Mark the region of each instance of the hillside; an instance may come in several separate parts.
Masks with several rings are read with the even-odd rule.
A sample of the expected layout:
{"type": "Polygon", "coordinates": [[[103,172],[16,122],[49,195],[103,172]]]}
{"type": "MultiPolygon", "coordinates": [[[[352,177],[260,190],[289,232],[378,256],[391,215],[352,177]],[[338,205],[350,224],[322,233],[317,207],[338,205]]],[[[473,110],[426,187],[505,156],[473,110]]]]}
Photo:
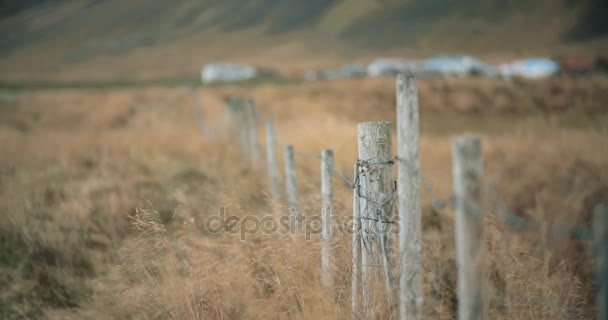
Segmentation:
{"type": "MultiPolygon", "coordinates": [[[[335,297],[321,285],[320,229],[320,162],[309,156],[328,148],[335,152],[334,168],[348,176],[358,158],[357,127],[361,121],[397,121],[394,80],[385,77],[284,86],[269,84],[252,87],[221,86],[195,91],[194,97],[201,100],[208,125],[216,129],[213,138],[201,138],[192,94],[185,87],[25,91],[0,100],[0,243],[0,319],[93,319],[97,320],[124,319],[251,319],[352,320],[351,314],[352,236],[349,230],[354,190],[334,175],[335,255],[335,297]],[[226,96],[255,97],[259,116],[274,121],[278,142],[295,146],[297,179],[307,235],[282,229],[246,228],[245,221],[268,221],[293,210],[270,199],[264,160],[253,166],[241,149],[241,131],[222,118],[226,96]],[[227,214],[220,230],[210,221],[227,214]]],[[[492,319],[594,319],[597,289],[592,244],[575,236],[592,227],[593,205],[608,200],[608,158],[606,154],[608,79],[590,77],[508,82],[482,79],[423,79],[419,82],[420,104],[420,167],[427,187],[421,190],[421,221],[424,285],[423,319],[451,320],[457,318],[458,284],[455,238],[456,215],[452,206],[434,207],[435,199],[453,199],[452,139],[466,131],[482,136],[487,207],[484,216],[488,249],[487,257],[492,319]],[[504,218],[503,210],[515,213],[514,220],[504,218]]],[[[267,153],[264,124],[258,121],[258,138],[267,153]]],[[[280,169],[284,168],[282,151],[276,150],[280,169]]]]}
{"type": "Polygon", "coordinates": [[[173,0],[132,0],[128,2],[117,0],[76,0],[70,1],[49,0],[45,1],[1,1],[0,6],[0,67],[2,80],[39,79],[79,80],[84,79],[131,79],[193,76],[203,63],[220,59],[286,68],[315,66],[354,61],[366,61],[376,55],[400,55],[418,56],[447,52],[469,52],[493,59],[531,54],[546,54],[551,55],[574,52],[597,53],[608,48],[608,27],[601,14],[607,10],[605,2],[596,0],[577,1],[473,0],[460,1],[438,0],[252,0],[244,2],[239,0],[173,0]]]}

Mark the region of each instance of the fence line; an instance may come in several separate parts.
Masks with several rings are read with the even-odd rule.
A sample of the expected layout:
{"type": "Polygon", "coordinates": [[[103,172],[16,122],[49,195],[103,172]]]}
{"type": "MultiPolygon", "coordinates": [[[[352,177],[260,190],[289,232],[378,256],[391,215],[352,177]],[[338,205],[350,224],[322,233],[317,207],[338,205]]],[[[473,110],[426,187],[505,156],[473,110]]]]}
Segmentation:
{"type": "MultiPolygon", "coordinates": [[[[352,181],[333,166],[334,153],[330,150],[323,150],[321,154],[297,151],[293,146],[280,144],[277,140],[273,120],[257,114],[254,101],[250,98],[247,109],[243,99],[228,99],[227,113],[233,132],[238,128],[242,150],[254,164],[260,159],[259,144],[257,137],[257,119],[264,121],[266,134],[266,167],[272,198],[277,203],[281,198],[281,183],[276,156],[276,146],[282,146],[284,159],[286,200],[293,215],[299,215],[295,156],[321,159],[321,213],[322,217],[321,284],[331,292],[334,282],[332,263],[332,235],[333,173],[353,189],[352,263],[351,304],[353,318],[371,318],[381,314],[377,306],[386,305],[393,318],[408,319],[421,319],[423,299],[421,261],[420,182],[427,191],[435,208],[441,210],[449,206],[454,206],[456,226],[456,245],[458,273],[458,319],[488,319],[488,278],[485,268],[487,247],[483,212],[484,193],[495,197],[494,214],[510,229],[542,229],[546,223],[529,219],[508,210],[494,187],[483,183],[481,145],[479,138],[459,137],[453,141],[453,162],[454,194],[443,200],[436,196],[431,182],[420,169],[419,156],[419,111],[415,77],[399,75],[397,79],[397,157],[392,156],[390,123],[358,123],[359,153],[352,181]],[[387,235],[387,228],[393,228],[397,222],[400,228],[398,247],[395,238],[387,235]],[[392,181],[393,165],[396,161],[398,168],[398,184],[392,181]],[[398,203],[399,218],[395,216],[394,202],[398,203]],[[378,297],[385,297],[388,301],[377,301],[378,297]]],[[[593,241],[597,261],[598,283],[598,319],[608,320],[607,289],[608,208],[599,205],[595,210],[594,231],[583,225],[570,226],[551,224],[550,231],[557,236],[593,241]]],[[[205,120],[200,100],[196,106],[202,134],[205,120]]]]}
{"type": "Polygon", "coordinates": [[[294,151],[294,155],[301,156],[305,157],[318,159],[322,159],[322,155],[315,154],[306,152],[294,151]]]}

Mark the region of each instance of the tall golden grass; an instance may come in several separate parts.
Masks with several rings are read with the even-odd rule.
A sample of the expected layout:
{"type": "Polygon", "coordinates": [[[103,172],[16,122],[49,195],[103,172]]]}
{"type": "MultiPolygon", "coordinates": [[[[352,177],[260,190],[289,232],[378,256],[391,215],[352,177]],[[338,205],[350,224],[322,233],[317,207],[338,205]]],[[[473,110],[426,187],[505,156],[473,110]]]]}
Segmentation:
{"type": "MultiPolygon", "coordinates": [[[[185,87],[110,90],[70,90],[23,92],[18,100],[0,102],[0,219],[0,284],[7,289],[0,293],[0,318],[101,319],[260,319],[350,319],[350,235],[338,235],[334,260],[335,290],[329,293],[320,286],[320,252],[318,234],[308,240],[303,236],[280,234],[239,235],[228,232],[214,234],[205,228],[205,221],[224,208],[227,214],[240,217],[274,215],[263,170],[251,166],[224,130],[215,139],[201,139],[191,98],[185,87]]],[[[486,182],[495,186],[508,208],[523,218],[549,222],[537,231],[511,231],[496,214],[493,201],[488,200],[487,218],[491,296],[490,314],[492,319],[581,319],[594,317],[595,279],[590,245],[573,237],[556,237],[548,231],[552,224],[591,226],[591,209],[597,202],[608,200],[607,115],[605,111],[605,80],[561,80],[525,84],[459,80],[421,80],[421,166],[439,198],[451,195],[451,137],[468,131],[482,136],[486,182]],[[551,94],[552,86],[565,91],[573,108],[560,108],[560,100],[551,94]],[[505,102],[495,94],[504,91],[505,102]]],[[[198,91],[211,122],[220,120],[225,95],[253,96],[257,99],[260,113],[275,120],[279,142],[294,144],[296,150],[317,153],[326,148],[335,150],[337,169],[350,176],[356,157],[356,122],[382,120],[394,122],[394,83],[390,78],[295,85],[225,86],[198,91]]],[[[423,191],[424,318],[454,319],[457,305],[453,214],[450,208],[439,210],[432,207],[428,191],[423,191]]],[[[316,159],[296,158],[304,215],[319,215],[319,164],[316,159]]],[[[351,215],[352,190],[337,178],[335,214],[344,217],[351,215]]]]}

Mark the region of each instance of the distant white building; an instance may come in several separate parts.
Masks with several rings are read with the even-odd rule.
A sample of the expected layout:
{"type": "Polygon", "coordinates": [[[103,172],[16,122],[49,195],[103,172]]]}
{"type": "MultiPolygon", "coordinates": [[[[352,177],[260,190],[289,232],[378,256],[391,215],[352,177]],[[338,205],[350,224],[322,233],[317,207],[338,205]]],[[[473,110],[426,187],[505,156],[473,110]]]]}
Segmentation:
{"type": "Polygon", "coordinates": [[[517,77],[530,78],[532,79],[548,77],[557,74],[560,70],[559,62],[546,58],[531,58],[529,59],[519,60],[504,64],[499,67],[501,75],[505,78],[517,77]]]}
{"type": "Polygon", "coordinates": [[[376,77],[386,75],[396,75],[400,73],[418,74],[421,70],[422,66],[420,62],[412,60],[407,60],[396,58],[377,58],[370,63],[367,68],[367,72],[368,76],[376,77]]]}
{"type": "Polygon", "coordinates": [[[424,72],[428,74],[447,76],[456,76],[479,75],[490,77],[496,77],[498,74],[498,70],[494,67],[474,57],[465,55],[453,55],[449,56],[439,56],[428,59],[424,61],[424,72]]]}
{"type": "Polygon", "coordinates": [[[258,74],[258,70],[254,67],[244,65],[220,63],[209,63],[202,68],[201,75],[201,81],[205,84],[216,82],[230,82],[247,80],[255,78],[258,74]]]}

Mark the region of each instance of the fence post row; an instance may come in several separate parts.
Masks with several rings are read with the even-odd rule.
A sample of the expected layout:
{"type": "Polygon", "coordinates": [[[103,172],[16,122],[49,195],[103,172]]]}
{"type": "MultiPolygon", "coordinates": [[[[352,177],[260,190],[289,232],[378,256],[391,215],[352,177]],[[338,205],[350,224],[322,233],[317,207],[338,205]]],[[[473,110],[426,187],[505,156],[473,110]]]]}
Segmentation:
{"type": "Polygon", "coordinates": [[[333,269],[330,265],[333,244],[332,237],[333,209],[332,207],[333,197],[333,181],[334,159],[334,155],[332,150],[322,150],[321,167],[321,179],[322,213],[322,273],[321,278],[323,286],[327,289],[330,290],[333,284],[333,269]]]}
{"type": "Polygon", "coordinates": [[[600,203],[594,209],[594,232],[594,250],[595,248],[598,287],[597,304],[597,320],[608,320],[608,206],[604,203],[600,203]]]}
{"type": "Polygon", "coordinates": [[[361,212],[362,226],[361,230],[362,248],[362,264],[363,276],[362,291],[363,295],[362,300],[363,318],[372,318],[377,310],[371,309],[375,306],[385,305],[394,310],[396,288],[395,283],[395,261],[396,247],[395,234],[390,231],[394,228],[395,214],[394,205],[392,199],[394,195],[391,125],[387,122],[368,122],[358,124],[358,157],[361,164],[359,174],[360,184],[357,188],[357,196],[361,198],[361,212]],[[373,301],[382,296],[386,297],[388,301],[373,301]],[[381,290],[383,281],[385,292],[381,290]]]}
{"type": "Polygon", "coordinates": [[[456,237],[458,308],[459,319],[488,319],[488,288],[486,272],[486,256],[487,250],[483,208],[483,168],[480,138],[468,136],[456,138],[453,142],[453,184],[455,199],[456,225],[456,237]]]}
{"type": "Polygon", "coordinates": [[[284,156],[285,176],[286,187],[287,193],[287,203],[291,214],[297,217],[299,211],[298,208],[298,197],[299,197],[297,189],[296,176],[295,164],[294,149],[292,145],[287,145],[283,147],[284,156]]]}
{"type": "Polygon", "coordinates": [[[266,131],[267,171],[272,199],[276,202],[280,201],[281,190],[280,185],[281,181],[279,173],[278,164],[276,154],[276,147],[277,143],[275,131],[273,122],[270,120],[265,120],[265,125],[266,131]]]}
{"type": "Polygon", "coordinates": [[[250,98],[248,101],[248,108],[249,114],[248,121],[249,137],[250,141],[249,142],[251,149],[251,157],[252,165],[257,165],[260,159],[260,147],[258,139],[257,128],[257,117],[256,108],[254,100],[250,98]]]}
{"type": "MultiPolygon", "coordinates": [[[[419,139],[419,110],[416,80],[413,76],[399,75],[397,79],[397,100],[398,188],[394,191],[391,125],[387,122],[358,123],[358,161],[354,168],[351,301],[353,318],[372,318],[380,315],[378,306],[387,305],[394,319],[398,307],[400,319],[421,319],[423,298],[422,275],[420,182],[419,139]],[[393,230],[396,221],[394,203],[395,191],[398,195],[399,251],[393,230]],[[397,288],[396,261],[400,262],[399,292],[397,288]],[[388,301],[380,301],[381,297],[386,297],[388,301]]],[[[487,252],[483,196],[483,162],[480,138],[471,136],[462,136],[453,140],[453,188],[454,192],[458,306],[458,319],[488,320],[488,280],[486,268],[487,252]]],[[[331,263],[332,256],[333,190],[334,155],[332,150],[323,150],[321,157],[322,233],[322,268],[321,283],[326,289],[331,290],[334,281],[331,263]]],[[[597,314],[598,320],[608,320],[608,206],[602,203],[594,208],[594,243],[598,281],[597,314]]],[[[252,162],[259,158],[259,144],[257,139],[256,112],[253,100],[249,100],[249,119],[242,99],[230,99],[228,107],[232,128],[239,124],[244,151],[251,151],[252,162]]],[[[283,146],[287,203],[295,222],[292,226],[300,228],[294,150],[292,145],[283,146]]],[[[279,173],[276,156],[277,141],[273,121],[266,120],[267,169],[272,198],[278,202],[281,193],[279,173]]],[[[198,104],[199,120],[203,118],[202,109],[198,104]]]]}
{"type": "Polygon", "coordinates": [[[400,286],[399,299],[400,319],[422,319],[422,307],[423,297],[421,265],[422,261],[421,242],[420,175],[419,150],[419,116],[418,97],[416,81],[414,77],[401,74],[397,78],[397,127],[398,167],[398,209],[400,226],[399,231],[400,266],[400,286]]]}

